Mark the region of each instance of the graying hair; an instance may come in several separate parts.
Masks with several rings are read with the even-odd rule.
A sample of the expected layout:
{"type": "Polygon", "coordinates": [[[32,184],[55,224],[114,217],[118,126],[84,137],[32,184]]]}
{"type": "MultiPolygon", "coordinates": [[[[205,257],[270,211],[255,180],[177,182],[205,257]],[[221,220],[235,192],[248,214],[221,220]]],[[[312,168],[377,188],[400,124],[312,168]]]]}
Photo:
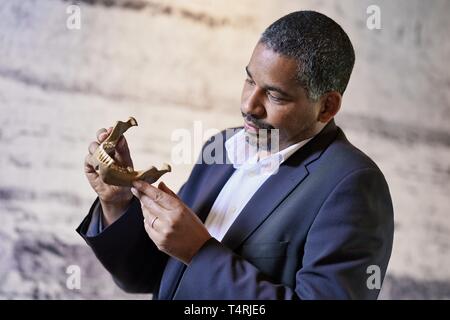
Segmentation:
{"type": "Polygon", "coordinates": [[[297,78],[301,86],[306,89],[309,99],[316,101],[326,92],[335,91],[343,94],[347,86],[355,61],[355,54],[351,41],[343,29],[332,19],[320,13],[313,11],[297,11],[284,16],[269,26],[263,33],[259,42],[278,53],[296,60],[298,65],[297,78]]]}

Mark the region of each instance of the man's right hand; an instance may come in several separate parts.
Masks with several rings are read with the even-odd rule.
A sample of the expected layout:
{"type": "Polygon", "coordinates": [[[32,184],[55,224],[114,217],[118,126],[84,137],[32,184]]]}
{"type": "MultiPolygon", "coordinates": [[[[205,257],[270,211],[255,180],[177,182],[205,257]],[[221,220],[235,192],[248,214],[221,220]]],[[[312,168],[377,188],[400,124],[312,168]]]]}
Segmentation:
{"type": "MultiPolygon", "coordinates": [[[[88,149],[89,153],[85,159],[84,172],[91,186],[98,196],[102,207],[103,215],[103,221],[105,227],[111,224],[119,218],[129,205],[133,196],[129,187],[122,187],[110,185],[104,183],[89,161],[90,157],[104,140],[108,137],[112,130],[112,126],[108,130],[104,128],[100,129],[97,133],[97,141],[91,142],[88,149]]],[[[128,146],[125,138],[122,135],[116,146],[116,150],[114,155],[111,155],[118,164],[127,167],[133,167],[133,165],[128,146]]]]}

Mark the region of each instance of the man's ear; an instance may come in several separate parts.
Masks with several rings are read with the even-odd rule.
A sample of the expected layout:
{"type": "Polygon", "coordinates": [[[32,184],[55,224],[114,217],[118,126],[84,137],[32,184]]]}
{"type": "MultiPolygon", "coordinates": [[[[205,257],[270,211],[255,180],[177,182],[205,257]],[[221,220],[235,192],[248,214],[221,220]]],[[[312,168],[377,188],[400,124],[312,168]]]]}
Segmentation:
{"type": "Polygon", "coordinates": [[[329,122],[338,112],[340,109],[342,99],[342,95],[336,91],[332,91],[324,94],[320,99],[320,111],[318,117],[318,121],[325,123],[329,122]]]}

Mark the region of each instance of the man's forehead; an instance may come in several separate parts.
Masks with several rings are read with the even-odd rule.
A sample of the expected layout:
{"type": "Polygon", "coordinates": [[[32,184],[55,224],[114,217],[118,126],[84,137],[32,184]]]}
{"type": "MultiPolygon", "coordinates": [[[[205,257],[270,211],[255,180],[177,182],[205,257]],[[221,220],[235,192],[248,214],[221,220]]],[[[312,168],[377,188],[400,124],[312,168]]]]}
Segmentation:
{"type": "Polygon", "coordinates": [[[267,81],[276,82],[276,84],[287,86],[293,85],[296,83],[292,83],[297,79],[297,73],[298,67],[297,62],[293,59],[277,53],[263,44],[259,43],[254,50],[248,66],[249,71],[253,77],[258,77],[262,81],[267,81]]]}

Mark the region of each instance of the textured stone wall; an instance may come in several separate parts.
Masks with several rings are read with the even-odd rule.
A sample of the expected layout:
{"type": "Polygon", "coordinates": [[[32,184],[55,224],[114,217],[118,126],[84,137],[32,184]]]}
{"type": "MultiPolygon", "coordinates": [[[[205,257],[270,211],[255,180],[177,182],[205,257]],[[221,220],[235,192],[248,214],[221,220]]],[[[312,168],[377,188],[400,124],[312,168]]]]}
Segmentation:
{"type": "MultiPolygon", "coordinates": [[[[212,0],[208,1],[154,0],[78,1],[81,11],[81,30],[66,29],[67,7],[73,2],[58,0],[1,0],[0,8],[0,298],[112,298],[148,298],[147,295],[128,295],[119,290],[74,230],[86,213],[95,196],[84,179],[82,166],[87,147],[97,129],[134,114],[140,125],[127,134],[137,168],[170,160],[172,130],[179,128],[192,129],[194,120],[201,120],[204,128],[222,128],[240,125],[239,102],[245,66],[261,31],[274,20],[288,12],[301,9],[315,9],[332,17],[347,30],[355,46],[357,61],[337,122],[346,132],[351,141],[375,160],[385,174],[392,192],[396,223],[395,244],[381,298],[450,298],[450,224],[449,220],[450,168],[450,77],[447,65],[450,52],[448,40],[450,1],[360,1],[356,0],[334,1],[240,1],[212,0]],[[80,265],[82,272],[81,290],[66,289],[66,268],[72,264],[80,265]],[[369,30],[366,26],[366,7],[376,3],[381,9],[381,30],[369,30]]],[[[189,174],[190,165],[179,165],[164,180],[177,190],[189,174]]]]}

